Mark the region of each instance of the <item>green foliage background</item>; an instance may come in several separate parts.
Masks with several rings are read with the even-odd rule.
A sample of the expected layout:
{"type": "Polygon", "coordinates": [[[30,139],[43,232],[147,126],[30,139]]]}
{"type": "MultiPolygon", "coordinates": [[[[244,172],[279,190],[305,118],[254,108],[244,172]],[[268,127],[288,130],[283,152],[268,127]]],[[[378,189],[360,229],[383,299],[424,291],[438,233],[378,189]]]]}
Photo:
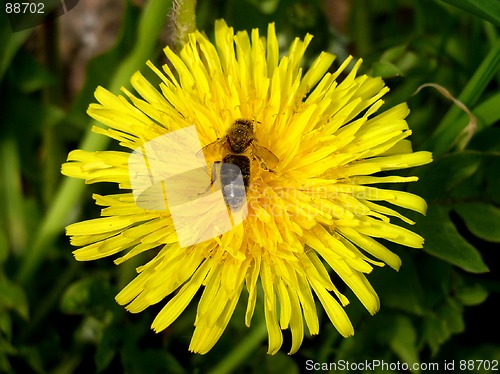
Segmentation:
{"type": "Polygon", "coordinates": [[[463,360],[500,360],[497,314],[500,288],[500,89],[500,3],[493,1],[452,0],[346,0],[350,8],[344,30],[333,26],[326,15],[337,11],[326,8],[332,1],[308,0],[200,0],[197,10],[197,26],[211,36],[215,19],[222,17],[237,29],[266,28],[268,22],[275,21],[282,45],[309,32],[315,36],[309,52],[311,58],[323,49],[335,53],[340,61],[349,54],[364,58],[365,73],[383,76],[391,89],[385,107],[407,100],[412,110],[409,120],[415,149],[434,151],[435,162],[410,172],[421,180],[405,188],[424,197],[429,204],[427,217],[416,217],[415,229],[427,240],[422,251],[386,244],[404,260],[399,274],[388,268],[376,269],[369,277],[381,299],[381,311],[371,318],[347,289],[351,304],[347,309],[357,332],[351,339],[342,339],[322,313],[320,336],[307,337],[300,351],[292,357],[282,353],[266,356],[266,332],[257,312],[250,330],[243,323],[244,308],[238,308],[223,337],[208,355],[192,355],[186,350],[193,330],[196,302],[166,332],[156,335],[148,328],[161,305],[134,316],[115,303],[114,296],[133,276],[140,257],[116,268],[108,258],[90,263],[76,263],[68,240],[63,234],[63,226],[75,221],[100,215],[91,198],[92,192],[113,192],[115,187],[105,185],[89,186],[60,176],[60,166],[69,150],[79,147],[90,150],[116,146],[100,136],[88,135],[92,122],[84,113],[98,84],[118,92],[135,70],[142,69],[147,58],[161,64],[160,32],[164,30],[170,1],[151,0],[141,7],[127,1],[121,19],[121,33],[113,48],[88,63],[84,87],[70,103],[64,103],[63,78],[57,68],[58,54],[43,64],[24,47],[33,29],[13,33],[2,8],[0,27],[0,372],[71,373],[108,372],[146,373],[305,372],[305,361],[334,362],[343,359],[353,362],[376,359],[388,362],[425,363],[442,363],[463,360]],[[468,116],[431,87],[411,96],[420,85],[431,82],[440,84],[461,100],[477,118],[477,129],[467,137],[468,116]]]}

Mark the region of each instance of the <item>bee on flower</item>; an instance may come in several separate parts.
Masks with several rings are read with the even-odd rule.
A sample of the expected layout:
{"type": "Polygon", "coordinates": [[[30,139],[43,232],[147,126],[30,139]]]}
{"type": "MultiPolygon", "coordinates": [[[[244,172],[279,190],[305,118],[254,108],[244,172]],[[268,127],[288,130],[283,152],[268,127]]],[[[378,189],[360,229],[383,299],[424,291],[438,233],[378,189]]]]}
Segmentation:
{"type": "MultiPolygon", "coordinates": [[[[302,344],[305,325],[312,335],[320,332],[315,300],[320,302],[337,331],[344,337],[354,335],[354,329],[344,309],[350,301],[334,285],[329,273],[333,271],[354,293],[371,315],[379,310],[379,298],[365,276],[375,267],[387,265],[397,270],[401,264],[400,258],[377,240],[383,239],[409,247],[422,248],[423,238],[396,223],[414,223],[394,208],[404,208],[425,214],[427,204],[420,197],[406,192],[377,188],[377,184],[413,182],[417,177],[391,176],[388,172],[430,163],[432,159],[430,152],[413,152],[408,137],[412,134],[405,119],[410,110],[404,103],[378,114],[388,89],[381,78],[357,75],[362,60],[357,61],[343,80],[337,80],[352,62],[351,56],[333,73],[329,70],[336,56],[322,52],[305,72],[300,66],[311,36],[294,40],[287,55],[280,57],[274,25],[270,23],[265,39],[257,31],[236,33],[221,20],[215,24],[215,43],[199,32],[194,32],[178,55],[168,48],[164,51],[171,64],[159,68],[147,63],[162,81],[156,88],[138,72],[130,79],[136,95],[123,88],[123,95],[117,96],[100,87],[94,92],[98,103],[90,106],[87,113],[106,127],[95,127],[94,131],[119,141],[124,151],[89,152],[81,150],[72,151],[62,169],[63,174],[93,183],[116,182],[123,193],[106,196],[95,195],[96,204],[104,207],[101,218],[71,224],[66,228],[72,244],[79,247],[74,253],[77,260],[88,261],[123,253],[114,263],[119,264],[144,251],[155,251],[156,256],[138,269],[138,275],[115,298],[133,314],[169,298],[151,325],[156,332],[163,331],[175,321],[201,289],[194,331],[189,350],[203,355],[214,346],[226,328],[245,287],[247,292],[245,322],[249,327],[256,307],[258,289],[262,287],[264,312],[268,335],[268,354],[275,354],[283,344],[282,330],[290,330],[292,338],[290,353],[296,352],[302,344]],[[165,206],[147,205],[154,195],[141,195],[146,205],[139,204],[132,190],[136,175],[129,163],[131,154],[160,138],[193,126],[198,137],[192,149],[202,149],[206,179],[198,190],[209,190],[214,202],[222,201],[217,217],[228,214],[227,226],[213,218],[212,204],[198,204],[185,214],[188,218],[201,217],[196,224],[178,218],[176,207],[195,203],[196,199],[172,204],[172,184],[156,184],[165,206]],[[190,232],[189,245],[181,245],[183,232],[190,232]],[[235,212],[243,209],[246,213],[236,220],[235,212]],[[216,227],[209,234],[202,230],[209,225],[216,227]],[[245,138],[243,145],[233,140],[245,138]]],[[[177,160],[171,153],[153,160],[177,160]]],[[[191,193],[201,198],[204,194],[191,193]]]]}

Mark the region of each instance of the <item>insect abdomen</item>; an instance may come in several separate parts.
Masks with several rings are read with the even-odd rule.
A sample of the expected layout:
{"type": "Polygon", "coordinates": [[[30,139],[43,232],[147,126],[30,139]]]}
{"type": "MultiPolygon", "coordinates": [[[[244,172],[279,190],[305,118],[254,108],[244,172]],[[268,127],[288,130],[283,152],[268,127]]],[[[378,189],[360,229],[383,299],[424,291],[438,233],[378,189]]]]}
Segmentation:
{"type": "Polygon", "coordinates": [[[248,186],[250,175],[250,161],[247,156],[239,155],[229,155],[225,157],[221,166],[220,175],[224,199],[227,205],[236,210],[242,207],[246,199],[246,189],[248,186]],[[238,183],[238,178],[241,173],[243,184],[238,183]]]}

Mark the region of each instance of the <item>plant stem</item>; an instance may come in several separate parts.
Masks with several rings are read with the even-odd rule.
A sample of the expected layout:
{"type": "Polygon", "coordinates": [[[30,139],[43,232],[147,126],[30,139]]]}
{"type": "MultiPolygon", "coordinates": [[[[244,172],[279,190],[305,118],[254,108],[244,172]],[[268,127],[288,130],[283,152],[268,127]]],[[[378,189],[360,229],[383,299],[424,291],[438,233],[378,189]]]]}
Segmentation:
{"type": "Polygon", "coordinates": [[[210,372],[209,374],[223,374],[235,372],[239,365],[242,363],[261,345],[267,334],[267,327],[264,318],[262,318],[252,332],[244,340],[225,356],[223,360],[216,365],[210,372]]]}
{"type": "Polygon", "coordinates": [[[174,0],[171,15],[171,19],[174,29],[174,46],[179,52],[188,40],[188,34],[196,30],[196,15],[195,17],[196,0],[174,0]]]}

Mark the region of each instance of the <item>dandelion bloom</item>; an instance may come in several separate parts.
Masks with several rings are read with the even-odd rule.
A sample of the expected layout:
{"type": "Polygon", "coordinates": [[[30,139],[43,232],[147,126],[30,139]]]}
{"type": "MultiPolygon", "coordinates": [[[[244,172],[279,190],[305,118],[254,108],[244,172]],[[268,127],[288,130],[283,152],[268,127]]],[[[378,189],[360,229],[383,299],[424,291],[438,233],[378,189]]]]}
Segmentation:
{"type": "MultiPolygon", "coordinates": [[[[115,182],[124,193],[106,196],[94,195],[97,204],[104,207],[102,217],[69,225],[67,231],[73,245],[81,247],[73,252],[77,260],[94,260],[129,250],[114,262],[119,264],[144,251],[155,250],[151,260],[138,269],[138,275],[115,298],[133,314],[169,298],[151,325],[155,331],[162,331],[175,321],[199,291],[203,289],[198,305],[194,332],[189,349],[202,354],[208,352],[222,335],[245,287],[248,293],[245,322],[249,327],[256,304],[258,289],[262,286],[264,314],[268,332],[268,354],[275,354],[282,345],[282,330],[290,329],[292,338],[290,353],[296,352],[302,343],[305,324],[311,334],[319,334],[319,326],[315,298],[319,301],[339,333],[346,338],[354,334],[353,327],[344,309],[349,301],[332,282],[329,271],[333,270],[354,293],[370,314],[379,310],[379,298],[365,276],[376,266],[388,265],[397,270],[401,264],[399,257],[378,242],[377,237],[415,249],[423,247],[423,237],[393,223],[394,218],[410,224],[414,223],[390,206],[402,207],[424,214],[427,206],[422,198],[406,192],[377,188],[373,185],[417,181],[416,177],[391,176],[386,172],[431,163],[431,153],[413,151],[407,138],[411,133],[405,120],[409,110],[405,103],[376,115],[388,90],[381,78],[357,75],[361,60],[357,61],[341,81],[336,80],[352,62],[350,57],[333,73],[328,70],[336,57],[328,53],[321,53],[306,72],[300,66],[312,36],[294,40],[287,54],[280,58],[274,24],[269,25],[266,39],[257,31],[236,33],[221,20],[215,25],[215,45],[199,32],[194,32],[178,55],[166,47],[165,53],[170,63],[161,71],[152,64],[147,64],[161,80],[158,90],[138,71],[130,80],[138,96],[122,88],[124,96],[116,96],[100,87],[94,92],[99,104],[91,104],[87,113],[107,127],[94,127],[94,131],[119,141],[126,151],[89,152],[81,150],[72,151],[62,169],[64,175],[84,179],[86,183],[115,182]],[[253,122],[255,142],[276,156],[276,164],[266,156],[256,157],[250,146],[242,152],[250,162],[249,182],[246,191],[247,214],[239,225],[213,238],[181,247],[170,209],[149,209],[138,204],[131,190],[132,174],[129,163],[131,153],[157,138],[176,130],[195,126],[202,147],[226,136],[228,129],[239,119],[253,122]]],[[[210,150],[205,153],[206,160],[223,160],[222,151],[210,150]]]]}

